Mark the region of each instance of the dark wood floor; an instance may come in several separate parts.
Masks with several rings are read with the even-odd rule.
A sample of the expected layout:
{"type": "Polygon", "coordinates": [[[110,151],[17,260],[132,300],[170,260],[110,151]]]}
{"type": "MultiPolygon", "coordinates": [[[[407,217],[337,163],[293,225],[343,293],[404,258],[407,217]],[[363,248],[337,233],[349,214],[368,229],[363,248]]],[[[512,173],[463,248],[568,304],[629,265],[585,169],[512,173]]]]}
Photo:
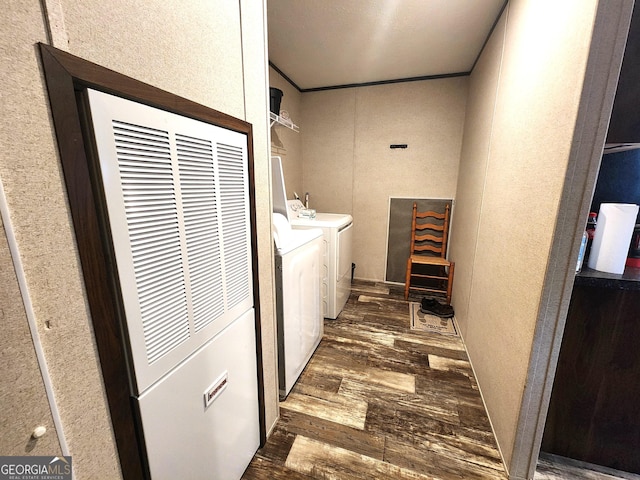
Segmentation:
{"type": "Polygon", "coordinates": [[[259,450],[244,475],[243,479],[378,479],[506,479],[502,463],[461,338],[411,330],[408,304],[401,290],[384,285],[356,281],[349,301],[337,320],[326,320],[324,338],[296,385],[280,407],[281,416],[265,447],[259,450]]]}

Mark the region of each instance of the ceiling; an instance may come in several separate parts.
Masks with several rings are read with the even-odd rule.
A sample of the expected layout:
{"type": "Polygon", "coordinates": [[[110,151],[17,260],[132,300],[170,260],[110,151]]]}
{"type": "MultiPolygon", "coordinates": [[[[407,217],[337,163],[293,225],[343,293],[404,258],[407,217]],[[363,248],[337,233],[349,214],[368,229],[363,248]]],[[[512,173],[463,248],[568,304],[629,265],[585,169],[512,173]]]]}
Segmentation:
{"type": "Polygon", "coordinates": [[[268,0],[268,27],[269,61],[302,91],[312,89],[444,75],[466,74],[471,71],[478,56],[507,0],[268,0]]]}

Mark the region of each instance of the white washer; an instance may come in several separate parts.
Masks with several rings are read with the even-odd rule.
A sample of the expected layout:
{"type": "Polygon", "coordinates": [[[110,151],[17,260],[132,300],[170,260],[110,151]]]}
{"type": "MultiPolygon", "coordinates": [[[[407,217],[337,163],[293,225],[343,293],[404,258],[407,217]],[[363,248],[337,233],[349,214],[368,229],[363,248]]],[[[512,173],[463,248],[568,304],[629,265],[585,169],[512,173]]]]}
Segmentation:
{"type": "Polygon", "coordinates": [[[288,394],[319,344],[324,331],[320,290],[322,263],[323,235],[321,229],[293,230],[285,217],[276,213],[273,217],[273,230],[275,246],[276,284],[276,298],[278,334],[279,380],[280,397],[284,399],[288,394]]]}
{"type": "Polygon", "coordinates": [[[304,207],[299,200],[287,200],[289,219],[293,230],[320,228],[323,233],[324,247],[323,252],[322,293],[323,313],[325,318],[335,319],[342,310],[349,297],[351,290],[352,246],[353,218],[348,214],[316,213],[315,218],[302,218],[298,216],[298,211],[304,207]]]}

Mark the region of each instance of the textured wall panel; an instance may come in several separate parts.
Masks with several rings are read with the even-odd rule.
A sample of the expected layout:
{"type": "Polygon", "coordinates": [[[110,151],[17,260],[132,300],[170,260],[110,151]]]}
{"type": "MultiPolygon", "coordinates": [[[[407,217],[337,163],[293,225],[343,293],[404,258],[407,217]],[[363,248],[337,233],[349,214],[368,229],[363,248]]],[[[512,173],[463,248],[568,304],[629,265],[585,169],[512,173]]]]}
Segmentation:
{"type": "MultiPolygon", "coordinates": [[[[12,1],[2,6],[0,35],[0,65],[5,74],[0,81],[3,100],[0,104],[2,128],[0,132],[0,172],[32,303],[41,343],[46,359],[68,446],[74,459],[74,469],[78,478],[118,478],[120,474],[91,326],[85,301],[81,276],[50,116],[44,83],[35,43],[48,41],[39,2],[12,1]]],[[[21,437],[26,439],[33,429],[33,418],[26,415],[25,409],[12,412],[22,424],[21,437]]],[[[40,387],[42,379],[39,373],[30,378],[39,398],[30,400],[36,405],[46,397],[40,387]]],[[[22,298],[12,296],[13,308],[22,309],[22,298]]],[[[32,342],[30,336],[20,341],[32,342]]]]}
{"type": "MultiPolygon", "coordinates": [[[[0,79],[2,124],[0,131],[0,177],[3,181],[40,333],[77,478],[118,478],[120,474],[83,285],[44,84],[35,45],[39,41],[47,43],[47,32],[39,2],[25,2],[10,0],[0,14],[3,27],[0,31],[0,65],[7,74],[0,79]]],[[[77,2],[63,0],[51,2],[56,8],[56,39],[68,38],[68,51],[74,54],[237,117],[251,116],[250,122],[265,121],[255,128],[258,205],[269,206],[268,148],[266,118],[266,71],[264,53],[263,5],[252,2],[244,18],[240,19],[240,2],[215,1],[139,2],[77,2]],[[251,64],[243,66],[241,22],[245,22],[248,38],[245,52],[251,51],[251,64]],[[245,102],[245,88],[249,99],[245,102]]],[[[268,350],[274,352],[271,235],[270,218],[259,214],[259,240],[265,251],[260,257],[266,318],[264,340],[268,350]]],[[[265,362],[271,395],[268,417],[272,425],[277,414],[277,393],[274,353],[265,362]]],[[[31,434],[33,419],[15,410],[16,420],[22,423],[27,435],[31,434]]],[[[11,295],[5,312],[23,309],[20,297],[11,295]]],[[[38,385],[41,379],[33,377],[30,389],[45,398],[38,385]]],[[[67,49],[63,40],[57,48],[67,49]]],[[[23,337],[21,342],[31,342],[30,337],[23,337]]]]}
{"type": "Polygon", "coordinates": [[[276,332],[273,253],[273,242],[271,234],[271,184],[270,177],[271,167],[270,156],[267,88],[269,81],[265,40],[266,36],[266,1],[257,8],[255,0],[241,0],[241,13],[244,65],[246,121],[252,123],[254,144],[254,167],[256,202],[255,209],[257,228],[257,241],[260,306],[264,382],[265,422],[267,431],[271,431],[279,414],[278,409],[278,394],[276,332]]]}
{"type": "Polygon", "coordinates": [[[0,342],[0,415],[0,450],[3,455],[62,455],[41,375],[19,287],[1,218],[0,219],[0,296],[0,323],[4,327],[0,342]],[[36,426],[45,426],[48,432],[38,440],[31,439],[31,433],[36,426]]]}
{"type": "Polygon", "coordinates": [[[548,1],[517,0],[510,2],[471,79],[471,116],[467,122],[461,167],[464,171],[458,185],[461,215],[455,218],[452,251],[457,267],[454,300],[467,347],[507,466],[511,461],[545,276],[574,130],[584,75],[596,2],[568,1],[560,8],[548,1]],[[495,98],[494,104],[486,103],[495,98]]]}
{"type": "Polygon", "coordinates": [[[61,0],[69,39],[69,52],[170,92],[240,118],[244,117],[241,39],[239,2],[225,0],[179,0],[167,2],[114,0],[107,2],[96,0],[83,1],[61,0]]]}

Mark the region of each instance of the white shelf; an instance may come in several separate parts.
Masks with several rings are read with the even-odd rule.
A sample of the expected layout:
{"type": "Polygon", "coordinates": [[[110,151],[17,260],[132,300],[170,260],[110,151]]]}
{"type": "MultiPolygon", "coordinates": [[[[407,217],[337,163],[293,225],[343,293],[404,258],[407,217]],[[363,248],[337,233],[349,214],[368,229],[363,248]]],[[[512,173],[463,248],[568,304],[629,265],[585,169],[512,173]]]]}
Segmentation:
{"type": "Polygon", "coordinates": [[[293,123],[290,119],[285,119],[277,115],[270,111],[270,119],[271,121],[270,126],[272,127],[276,124],[284,126],[296,132],[299,132],[299,127],[293,123]]]}

